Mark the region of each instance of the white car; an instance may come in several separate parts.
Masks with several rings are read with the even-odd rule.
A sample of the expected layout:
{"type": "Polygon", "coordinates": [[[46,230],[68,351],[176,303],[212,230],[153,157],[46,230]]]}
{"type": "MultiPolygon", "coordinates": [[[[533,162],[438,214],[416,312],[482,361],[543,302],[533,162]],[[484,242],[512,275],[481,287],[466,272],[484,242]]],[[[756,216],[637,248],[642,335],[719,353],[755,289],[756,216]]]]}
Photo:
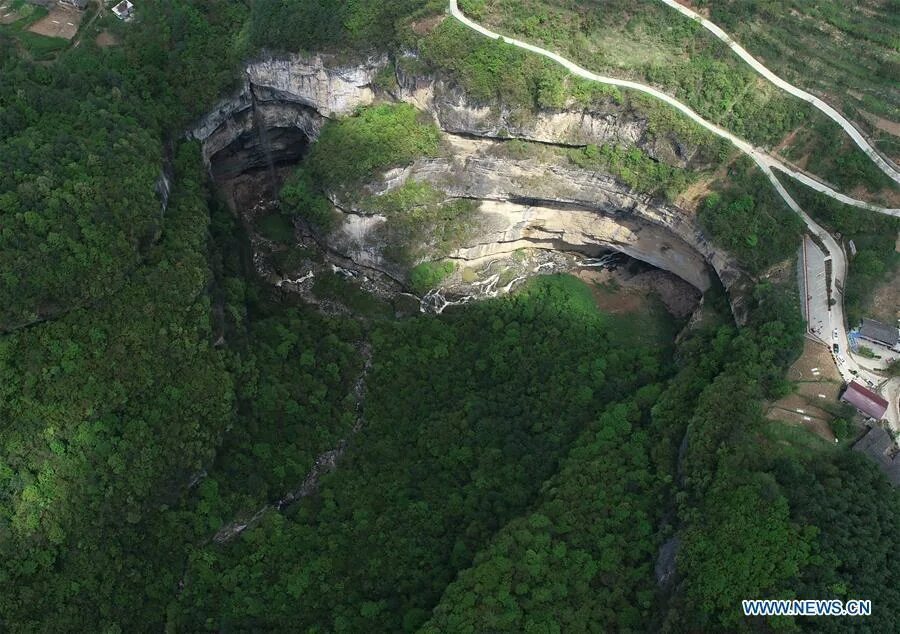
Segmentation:
{"type": "Polygon", "coordinates": [[[838,330],[835,328],[833,331],[833,339],[837,340],[838,338],[838,330]]]}
{"type": "Polygon", "coordinates": [[[845,359],[842,356],[838,355],[837,358],[838,363],[841,364],[845,363],[845,359]]]}

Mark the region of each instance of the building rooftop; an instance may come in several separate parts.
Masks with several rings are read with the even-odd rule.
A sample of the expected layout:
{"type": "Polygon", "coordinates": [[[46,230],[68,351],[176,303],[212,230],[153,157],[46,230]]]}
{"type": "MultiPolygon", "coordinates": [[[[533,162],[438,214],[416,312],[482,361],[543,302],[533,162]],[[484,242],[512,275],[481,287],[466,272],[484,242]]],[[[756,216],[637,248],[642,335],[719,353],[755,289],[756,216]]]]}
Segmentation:
{"type": "Polygon", "coordinates": [[[875,320],[869,319],[863,319],[862,324],[859,331],[861,336],[867,339],[879,342],[891,347],[896,346],[900,337],[897,327],[884,324],[875,320]]]}
{"type": "Polygon", "coordinates": [[[865,414],[875,419],[881,419],[887,410],[889,404],[887,400],[855,381],[851,381],[841,398],[841,400],[849,403],[865,414]]]}
{"type": "Polygon", "coordinates": [[[88,0],[60,0],[60,3],[63,4],[72,6],[82,10],[86,9],[88,4],[88,0]]]}
{"type": "Polygon", "coordinates": [[[134,9],[134,5],[128,0],[123,0],[111,8],[114,14],[121,19],[124,19],[130,16],[134,9]]]}
{"type": "Polygon", "coordinates": [[[900,485],[900,454],[896,453],[893,440],[887,431],[879,427],[873,427],[854,445],[853,449],[864,453],[877,462],[893,485],[900,485]]]}

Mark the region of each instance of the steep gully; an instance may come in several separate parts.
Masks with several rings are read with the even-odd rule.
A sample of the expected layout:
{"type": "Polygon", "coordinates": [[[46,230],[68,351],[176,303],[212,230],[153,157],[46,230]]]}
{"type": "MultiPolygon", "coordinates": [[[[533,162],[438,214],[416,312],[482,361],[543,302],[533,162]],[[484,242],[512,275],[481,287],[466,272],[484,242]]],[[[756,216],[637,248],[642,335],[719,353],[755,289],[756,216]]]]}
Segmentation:
{"type": "MultiPolygon", "coordinates": [[[[846,256],[832,236],[812,220],[789,194],[774,174],[773,168],[791,176],[813,189],[847,204],[900,218],[900,209],[886,209],[857,200],[836,191],[815,179],[790,168],[765,152],[717,125],[707,121],[688,107],[670,96],[652,87],[636,82],[598,75],[585,69],[555,53],[528,43],[496,33],[467,18],[459,9],[457,0],[449,0],[449,13],[467,27],[491,39],[501,39],[507,43],[550,59],[580,77],[596,82],[618,86],[643,92],[663,101],[678,110],[703,127],[728,141],[752,159],[768,178],[789,207],[802,218],[812,234],[818,237],[832,261],[832,273],[837,289],[844,288],[847,270],[846,256]]],[[[707,21],[703,26],[712,30],[758,71],[784,89],[811,103],[840,123],[856,142],[886,174],[899,183],[896,170],[884,161],[846,119],[823,102],[779,79],[742,49],[743,55],[735,49],[737,45],[720,29],[707,21]]],[[[839,371],[844,380],[849,381],[859,376],[880,381],[881,377],[875,376],[851,356],[846,331],[846,321],[842,297],[829,310],[830,330],[838,330],[840,348],[847,352],[846,362],[842,363],[835,359],[839,371]]],[[[898,396],[900,392],[900,381],[894,380],[886,383],[882,388],[891,405],[886,416],[895,428],[900,422],[897,407],[898,396]]],[[[695,20],[701,17],[690,10],[680,11],[695,20]]],[[[664,0],[668,5],[685,9],[676,3],[664,0]]]]}

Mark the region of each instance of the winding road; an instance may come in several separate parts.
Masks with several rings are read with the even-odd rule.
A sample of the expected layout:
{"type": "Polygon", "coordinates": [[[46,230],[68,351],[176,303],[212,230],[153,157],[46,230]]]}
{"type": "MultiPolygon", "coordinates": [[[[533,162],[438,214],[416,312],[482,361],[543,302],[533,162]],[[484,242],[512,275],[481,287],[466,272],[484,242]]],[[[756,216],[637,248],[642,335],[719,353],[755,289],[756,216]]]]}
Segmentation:
{"type": "Polygon", "coordinates": [[[835,109],[821,99],[787,82],[771,71],[736,42],[721,28],[698,13],[674,0],[660,0],[665,4],[673,8],[683,15],[698,22],[723,42],[736,54],[756,71],[772,83],[786,92],[811,104],[841,126],[861,150],[865,152],[874,163],[896,183],[900,184],[900,170],[880,155],[876,149],[865,139],[854,124],[835,109]]]}
{"type": "Polygon", "coordinates": [[[799,180],[811,188],[846,204],[891,216],[900,217],[900,209],[885,208],[858,200],[840,193],[818,180],[801,173],[718,125],[708,121],[687,106],[671,96],[653,87],[641,83],[596,74],[553,52],[517,39],[501,35],[469,19],[459,9],[457,0],[450,0],[449,6],[451,15],[469,28],[491,39],[501,39],[507,43],[550,59],[562,66],[575,75],[588,80],[629,89],[648,94],[668,104],[702,127],[725,139],[750,157],[769,175],[774,168],[799,180]]]}
{"type": "MultiPolygon", "coordinates": [[[[847,266],[846,255],[834,238],[811,218],[790,195],[775,175],[773,168],[793,177],[815,190],[846,204],[900,218],[900,209],[886,209],[844,195],[812,177],[792,169],[767,153],[719,126],[706,120],[687,106],[660,90],[637,82],[598,75],[553,52],[517,39],[501,35],[467,18],[459,9],[457,0],[449,0],[449,13],[462,24],[488,38],[504,42],[547,58],[559,64],[575,75],[591,81],[622,87],[648,94],[668,104],[704,128],[725,139],[752,159],[767,177],[789,207],[800,216],[811,233],[818,237],[825,246],[832,261],[832,277],[836,295],[845,285],[847,266]]],[[[851,124],[832,108],[817,98],[785,82],[772,73],[740,47],[720,28],[672,0],[661,0],[693,19],[700,20],[703,25],[729,44],[733,50],[776,85],[814,105],[837,121],[881,169],[900,184],[900,177],[895,168],[885,162],[851,124]]],[[[846,356],[844,362],[836,362],[841,375],[847,382],[859,376],[877,382],[882,379],[863,366],[850,355],[842,297],[829,310],[830,328],[838,330],[840,346],[846,356]]],[[[885,396],[891,403],[887,417],[893,426],[898,426],[897,400],[900,393],[900,381],[894,380],[886,383],[882,389],[885,396]]]]}

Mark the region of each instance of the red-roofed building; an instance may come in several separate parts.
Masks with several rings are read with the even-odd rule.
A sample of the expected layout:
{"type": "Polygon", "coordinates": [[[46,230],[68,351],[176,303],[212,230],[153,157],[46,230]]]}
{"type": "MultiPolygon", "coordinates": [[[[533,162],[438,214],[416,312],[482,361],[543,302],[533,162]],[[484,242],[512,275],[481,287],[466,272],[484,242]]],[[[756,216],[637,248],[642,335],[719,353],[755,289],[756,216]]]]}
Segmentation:
{"type": "Polygon", "coordinates": [[[855,381],[851,381],[840,400],[851,404],[864,414],[879,421],[883,417],[889,405],[888,401],[869,389],[855,381]]]}

